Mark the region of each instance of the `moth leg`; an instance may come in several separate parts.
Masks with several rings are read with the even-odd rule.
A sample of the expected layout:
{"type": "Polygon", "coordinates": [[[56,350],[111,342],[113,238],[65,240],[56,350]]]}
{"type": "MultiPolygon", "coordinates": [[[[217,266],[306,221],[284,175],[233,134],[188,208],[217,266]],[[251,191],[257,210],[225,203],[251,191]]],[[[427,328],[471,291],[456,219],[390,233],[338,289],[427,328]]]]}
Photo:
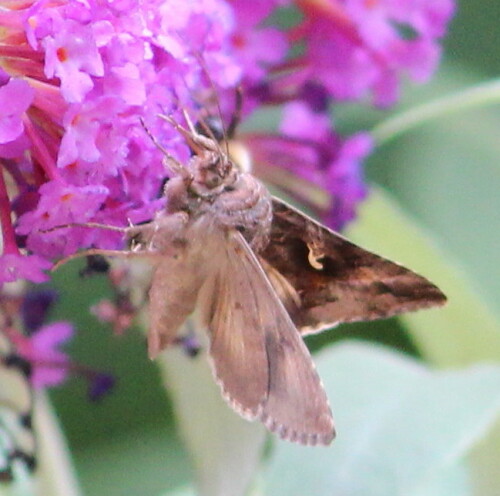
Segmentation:
{"type": "Polygon", "coordinates": [[[145,255],[151,258],[156,258],[160,255],[153,253],[147,253],[147,254],[143,251],[112,250],[95,248],[91,248],[75,253],[63,258],[54,264],[50,271],[54,271],[58,269],[63,265],[74,259],[83,257],[91,255],[98,255],[114,257],[119,257],[128,258],[139,257],[144,258],[145,255]]]}
{"type": "Polygon", "coordinates": [[[176,213],[164,215],[163,213],[159,215],[150,223],[132,227],[129,232],[129,240],[137,243],[138,248],[149,253],[161,253],[165,255],[171,255],[179,250],[185,243],[185,229],[189,222],[189,215],[185,212],[176,212],[176,213]]]}
{"type": "Polygon", "coordinates": [[[87,222],[85,223],[70,223],[58,225],[47,229],[40,230],[40,232],[46,233],[55,231],[60,229],[73,228],[82,228],[99,229],[111,231],[125,233],[130,239],[137,235],[143,232],[147,232],[150,228],[150,223],[137,225],[122,226],[118,226],[99,223],[93,222],[87,222]]]}
{"type": "Polygon", "coordinates": [[[60,229],[81,227],[90,228],[95,228],[112,231],[119,232],[127,233],[130,227],[117,226],[111,225],[92,222],[87,222],[85,223],[71,223],[63,224],[51,227],[52,228],[44,229],[40,230],[40,232],[46,233],[55,231],[60,229]]]}

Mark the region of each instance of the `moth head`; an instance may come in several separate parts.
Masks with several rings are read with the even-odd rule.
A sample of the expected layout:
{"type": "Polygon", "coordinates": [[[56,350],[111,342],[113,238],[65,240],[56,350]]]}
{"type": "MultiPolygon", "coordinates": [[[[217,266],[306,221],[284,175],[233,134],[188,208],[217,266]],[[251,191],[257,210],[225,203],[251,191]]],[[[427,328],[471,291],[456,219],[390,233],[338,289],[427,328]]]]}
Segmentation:
{"type": "Polygon", "coordinates": [[[229,149],[225,141],[221,144],[207,123],[202,119],[196,128],[187,112],[183,109],[183,113],[187,126],[186,128],[169,115],[160,115],[160,117],[171,124],[185,140],[191,151],[192,155],[187,168],[174,161],[172,169],[182,177],[187,188],[198,195],[209,195],[233,183],[236,179],[238,169],[229,157],[229,149]]]}
{"type": "Polygon", "coordinates": [[[248,147],[241,141],[234,137],[235,128],[234,130],[235,123],[231,122],[229,126],[230,129],[226,130],[221,118],[212,115],[208,115],[198,122],[196,126],[196,131],[204,138],[209,138],[213,145],[218,144],[219,151],[227,155],[232,163],[240,173],[250,173],[252,170],[252,158],[248,147]]]}
{"type": "Polygon", "coordinates": [[[206,191],[217,189],[231,183],[235,180],[236,169],[233,163],[225,153],[220,148],[216,150],[210,149],[203,150],[195,155],[191,160],[191,169],[193,173],[193,183],[203,187],[206,191]]]}

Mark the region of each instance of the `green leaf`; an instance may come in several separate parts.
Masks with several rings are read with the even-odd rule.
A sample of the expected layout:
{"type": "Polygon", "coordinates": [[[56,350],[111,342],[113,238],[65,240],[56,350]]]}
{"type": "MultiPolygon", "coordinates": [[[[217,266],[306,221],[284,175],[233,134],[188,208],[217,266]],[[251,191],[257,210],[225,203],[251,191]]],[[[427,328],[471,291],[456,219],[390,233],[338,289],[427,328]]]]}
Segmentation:
{"type": "MultiPolygon", "coordinates": [[[[135,430],[130,430],[119,436],[109,436],[103,439],[101,443],[94,442],[83,449],[78,450],[75,456],[85,496],[115,496],[130,495],[155,496],[170,489],[176,489],[190,480],[189,461],[175,431],[163,428],[147,426],[143,427],[137,426],[135,430]]],[[[135,424],[137,419],[131,419],[131,423],[135,424]]],[[[143,387],[149,387],[146,382],[143,387]]],[[[130,398],[131,403],[135,398],[130,398]]],[[[128,414],[124,410],[123,415],[128,414]]]]}
{"type": "Polygon", "coordinates": [[[500,79],[494,79],[494,80],[483,82],[454,93],[443,96],[416,106],[408,110],[402,112],[380,123],[372,129],[372,134],[376,141],[379,145],[394,138],[401,134],[426,123],[430,120],[440,118],[446,115],[456,113],[462,112],[468,109],[494,105],[500,101],[500,79]]]}
{"type": "Polygon", "coordinates": [[[196,496],[196,493],[194,489],[190,486],[184,486],[174,490],[163,493],[162,496],[196,496]]]}
{"type": "Polygon", "coordinates": [[[467,483],[464,471],[452,472],[452,479],[443,480],[443,474],[459,462],[472,446],[485,435],[500,413],[500,367],[484,366],[455,371],[431,371],[412,359],[374,345],[348,343],[327,349],[317,356],[318,369],[332,404],[339,436],[330,448],[302,447],[282,442],[278,443],[269,464],[267,494],[275,496],[313,494],[317,496],[339,494],[343,496],[444,495],[444,488],[458,484],[462,490],[467,483]]]}
{"type": "Polygon", "coordinates": [[[258,423],[251,423],[241,418],[229,408],[222,398],[220,388],[216,385],[205,353],[193,358],[186,357],[182,350],[169,350],[161,355],[158,361],[164,373],[166,386],[172,399],[179,427],[187,448],[191,455],[196,473],[200,496],[237,496],[245,494],[259,465],[266,434],[262,425],[258,423]]]}
{"type": "Polygon", "coordinates": [[[461,459],[460,462],[453,464],[448,467],[445,467],[432,477],[429,478],[428,482],[412,493],[412,496],[468,496],[472,494],[472,490],[469,472],[465,463],[461,459]]]}
{"type": "Polygon", "coordinates": [[[435,282],[446,294],[449,301],[444,308],[422,311],[402,316],[401,319],[407,327],[423,355],[432,362],[441,366],[458,366],[486,360],[498,361],[500,354],[500,323],[496,317],[475,293],[472,285],[464,273],[453,260],[435,245],[428,234],[416,225],[414,220],[405,215],[390,196],[379,188],[374,187],[367,201],[361,207],[359,219],[347,234],[350,239],[388,258],[398,261],[435,282]]]}

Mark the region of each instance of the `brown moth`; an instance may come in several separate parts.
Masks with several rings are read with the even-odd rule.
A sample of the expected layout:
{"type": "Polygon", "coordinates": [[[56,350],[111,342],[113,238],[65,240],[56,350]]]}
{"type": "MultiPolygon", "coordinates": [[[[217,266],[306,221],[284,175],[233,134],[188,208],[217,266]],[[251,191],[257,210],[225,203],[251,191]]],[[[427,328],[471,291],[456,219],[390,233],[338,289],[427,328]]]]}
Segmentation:
{"type": "MultiPolygon", "coordinates": [[[[359,247],[271,195],[263,184],[249,173],[242,172],[216,140],[197,132],[186,114],[188,129],[164,115],[185,139],[194,154],[186,165],[178,163],[164,150],[168,164],[175,174],[165,185],[166,206],[149,224],[124,228],[108,228],[124,231],[135,247],[129,252],[98,250],[87,250],[84,254],[94,253],[147,257],[155,265],[149,295],[150,327],[148,337],[149,354],[153,359],[163,350],[177,342],[179,329],[195,309],[210,338],[209,358],[212,362],[215,378],[230,406],[243,417],[250,420],[258,419],[282,438],[308,445],[329,444],[335,436],[333,419],[326,395],[302,336],[335,326],[340,323],[384,318],[404,312],[443,304],[446,298],[437,287],[422,277],[403,267],[359,247]]],[[[86,227],[106,227],[88,223],[86,227]]]]}

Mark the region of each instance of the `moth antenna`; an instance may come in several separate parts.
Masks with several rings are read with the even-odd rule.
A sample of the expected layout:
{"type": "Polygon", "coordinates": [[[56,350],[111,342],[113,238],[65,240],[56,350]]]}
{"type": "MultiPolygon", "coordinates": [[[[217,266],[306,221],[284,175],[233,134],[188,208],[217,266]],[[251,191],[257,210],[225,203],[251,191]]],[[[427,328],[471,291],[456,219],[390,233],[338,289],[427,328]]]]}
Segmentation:
{"type": "MultiPolygon", "coordinates": [[[[228,134],[225,128],[221,106],[216,87],[214,82],[210,75],[202,55],[198,52],[193,52],[194,56],[198,61],[209,82],[214,95],[215,101],[219,118],[221,123],[221,128],[224,142],[226,150],[226,154],[229,158],[229,153],[228,134]]],[[[217,143],[217,140],[214,141],[217,143]]]]}
{"type": "MultiPolygon", "coordinates": [[[[51,272],[55,271],[70,261],[74,259],[83,257],[91,255],[99,255],[113,257],[122,257],[126,258],[141,257],[145,256],[144,252],[138,252],[122,250],[114,250],[95,248],[91,248],[86,250],[69,255],[56,262],[52,268],[51,267],[51,272]]],[[[152,257],[156,257],[157,255],[148,253],[148,256],[152,257]]]]}
{"type": "Polygon", "coordinates": [[[235,132],[241,120],[242,115],[243,99],[243,90],[241,85],[238,85],[236,89],[235,102],[235,109],[228,127],[227,130],[227,135],[229,139],[234,138],[235,132]]]}
{"type": "MultiPolygon", "coordinates": [[[[214,81],[211,77],[201,52],[196,50],[192,50],[192,55],[196,58],[207,78],[209,82],[214,95],[222,130],[223,140],[225,144],[226,151],[226,155],[229,156],[228,136],[225,127],[220,102],[214,81]]],[[[211,129],[200,119],[202,125],[219,150],[219,154],[223,152],[218,141],[215,137],[211,129]]],[[[190,129],[194,136],[200,137],[194,128],[191,123],[190,129]]],[[[185,42],[185,40],[181,33],[177,32],[177,35],[181,41],[185,42]]],[[[184,116],[189,124],[190,120],[183,108],[184,116]]],[[[181,128],[179,125],[178,131],[181,132],[181,128]]],[[[186,87],[189,88],[187,84],[185,83],[186,87]]]]}
{"type": "MultiPolygon", "coordinates": [[[[219,142],[214,134],[214,133],[210,127],[206,122],[202,116],[200,116],[199,120],[199,124],[202,126],[204,131],[206,132],[208,137],[212,140],[217,148],[217,150],[221,155],[223,152],[219,142]]],[[[227,155],[227,151],[226,149],[226,153],[227,155]]]]}
{"type": "Polygon", "coordinates": [[[212,149],[214,145],[218,147],[217,141],[208,138],[198,133],[194,129],[194,133],[184,127],[180,124],[170,115],[159,114],[159,117],[163,119],[173,126],[184,138],[192,150],[197,154],[201,154],[204,149],[212,149]]]}
{"type": "Polygon", "coordinates": [[[196,135],[198,134],[190,117],[188,112],[187,111],[183,106],[182,108],[182,113],[185,119],[188,126],[188,128],[192,135],[196,135]]]}
{"type": "MultiPolygon", "coordinates": [[[[157,139],[153,134],[147,125],[142,117],[140,117],[140,122],[146,133],[155,146],[160,150],[167,160],[167,165],[174,173],[183,177],[190,177],[191,175],[184,165],[176,159],[161,145],[157,139]]],[[[163,114],[160,114],[160,117],[163,117],[163,114]]]]}
{"type": "MultiPolygon", "coordinates": [[[[222,128],[223,139],[226,144],[226,150],[225,154],[229,157],[229,148],[227,142],[227,134],[225,131],[220,105],[215,85],[207,69],[202,56],[198,51],[192,51],[193,56],[196,58],[210,83],[215,99],[222,128]]],[[[223,151],[219,141],[210,127],[205,121],[201,114],[198,119],[199,124],[202,126],[207,136],[211,139],[219,154],[223,156],[223,151]]],[[[178,96],[174,95],[178,107],[182,109],[183,115],[193,136],[195,136],[198,141],[203,141],[204,136],[198,133],[186,109],[181,104],[178,96]]],[[[185,87],[189,90],[189,86],[183,76],[181,76],[184,82],[185,87]]],[[[180,33],[177,33],[180,39],[184,40],[180,33]]],[[[181,133],[181,125],[176,129],[181,133]]],[[[194,151],[200,151],[197,146],[194,151]]],[[[192,99],[196,99],[191,95],[192,99]]]]}
{"type": "MultiPolygon", "coordinates": [[[[218,141],[215,137],[211,129],[205,122],[202,116],[200,116],[199,121],[202,126],[207,133],[207,135],[213,142],[216,147],[219,154],[222,154],[222,150],[218,141]]],[[[194,136],[199,140],[205,137],[199,133],[196,129],[186,109],[182,107],[182,112],[185,119],[188,125],[188,127],[193,136],[194,136]]]]}

